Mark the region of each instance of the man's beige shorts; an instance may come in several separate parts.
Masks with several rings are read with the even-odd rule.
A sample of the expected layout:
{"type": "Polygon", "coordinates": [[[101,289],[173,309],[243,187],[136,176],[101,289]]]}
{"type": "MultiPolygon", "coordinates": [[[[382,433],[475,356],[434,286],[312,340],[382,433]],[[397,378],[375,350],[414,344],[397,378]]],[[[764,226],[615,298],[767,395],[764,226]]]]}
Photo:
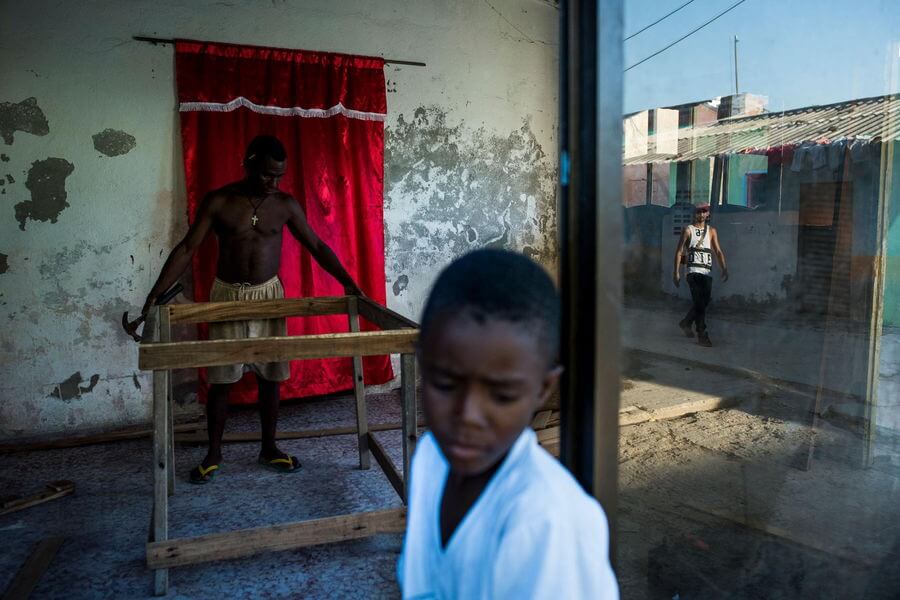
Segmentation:
{"type": "MultiPolygon", "coordinates": [[[[286,320],[282,318],[209,323],[209,339],[245,339],[249,338],[287,336],[286,320]]],[[[266,282],[256,285],[227,283],[216,278],[210,293],[210,302],[238,301],[270,299],[280,299],[284,297],[284,291],[280,279],[276,276],[266,282]]],[[[208,382],[212,384],[230,384],[240,380],[244,372],[253,370],[259,377],[269,381],[279,382],[287,380],[290,375],[290,362],[271,362],[246,365],[241,364],[207,367],[208,382]]]]}

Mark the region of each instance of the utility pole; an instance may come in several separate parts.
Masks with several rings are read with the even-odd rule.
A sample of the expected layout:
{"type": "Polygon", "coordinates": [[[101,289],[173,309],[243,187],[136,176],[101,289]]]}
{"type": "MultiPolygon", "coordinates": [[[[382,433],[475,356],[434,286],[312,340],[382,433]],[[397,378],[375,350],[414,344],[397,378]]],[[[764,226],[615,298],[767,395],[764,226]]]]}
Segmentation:
{"type": "Polygon", "coordinates": [[[735,87],[735,94],[739,94],[738,71],[738,52],[737,47],[739,40],[736,34],[733,39],[734,65],[735,87]]]}

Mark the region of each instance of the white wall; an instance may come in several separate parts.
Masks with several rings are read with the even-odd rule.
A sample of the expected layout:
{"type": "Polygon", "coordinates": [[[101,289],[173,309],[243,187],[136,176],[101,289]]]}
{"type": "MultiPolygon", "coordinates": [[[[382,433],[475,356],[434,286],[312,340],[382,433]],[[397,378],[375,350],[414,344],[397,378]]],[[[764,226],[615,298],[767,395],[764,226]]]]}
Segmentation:
{"type": "MultiPolygon", "coordinates": [[[[720,245],[725,255],[730,277],[728,281],[722,284],[717,262],[713,269],[714,285],[713,299],[718,300],[736,297],[748,302],[765,303],[786,299],[797,270],[797,228],[791,216],[771,211],[743,212],[720,212],[715,214],[713,224],[718,232],[720,245]]],[[[684,285],[677,291],[672,282],[672,268],[678,237],[673,234],[672,218],[671,214],[663,219],[661,287],[664,292],[690,298],[689,289],[684,285]]]]}
{"type": "Polygon", "coordinates": [[[552,266],[555,260],[555,196],[557,89],[557,10],[542,0],[406,0],[301,0],[163,1],[34,1],[3,3],[0,110],[0,130],[13,131],[13,143],[0,142],[0,177],[10,175],[0,191],[0,361],[0,439],[125,426],[148,419],[149,378],[137,371],[137,349],[117,323],[123,310],[137,311],[169,249],[185,231],[185,203],[173,75],[173,49],[131,41],[132,34],[198,39],[374,55],[427,62],[427,68],[389,66],[385,198],[387,289],[389,306],[416,318],[436,272],[457,254],[491,243],[523,250],[552,266]],[[92,136],[109,128],[133,136],[136,146],[125,154],[106,156],[95,150],[92,136]],[[46,116],[49,132],[42,131],[37,108],[46,116]],[[37,106],[16,105],[33,96],[37,106]]]}

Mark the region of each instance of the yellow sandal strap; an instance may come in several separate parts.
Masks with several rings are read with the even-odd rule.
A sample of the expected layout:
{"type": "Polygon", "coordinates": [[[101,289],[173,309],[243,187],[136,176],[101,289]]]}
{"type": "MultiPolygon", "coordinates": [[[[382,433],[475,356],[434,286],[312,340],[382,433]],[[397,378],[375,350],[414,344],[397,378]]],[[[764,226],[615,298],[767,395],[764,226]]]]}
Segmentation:
{"type": "Polygon", "coordinates": [[[294,464],[293,458],[289,457],[285,458],[281,458],[273,459],[269,461],[269,464],[273,464],[282,463],[290,465],[288,466],[293,466],[294,464]]]}
{"type": "Polygon", "coordinates": [[[198,471],[202,477],[206,477],[210,473],[218,469],[220,466],[215,464],[205,468],[201,465],[198,465],[198,471]]]}

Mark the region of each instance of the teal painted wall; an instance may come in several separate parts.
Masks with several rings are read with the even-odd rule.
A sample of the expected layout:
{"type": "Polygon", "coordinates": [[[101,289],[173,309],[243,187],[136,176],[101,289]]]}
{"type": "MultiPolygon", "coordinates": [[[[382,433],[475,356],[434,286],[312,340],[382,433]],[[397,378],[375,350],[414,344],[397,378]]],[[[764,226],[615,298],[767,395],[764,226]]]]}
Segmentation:
{"type": "Polygon", "coordinates": [[[746,174],[752,172],[766,172],[768,167],[768,159],[766,156],[754,155],[730,155],[728,163],[728,188],[727,203],[731,205],[747,206],[746,174]]]}

